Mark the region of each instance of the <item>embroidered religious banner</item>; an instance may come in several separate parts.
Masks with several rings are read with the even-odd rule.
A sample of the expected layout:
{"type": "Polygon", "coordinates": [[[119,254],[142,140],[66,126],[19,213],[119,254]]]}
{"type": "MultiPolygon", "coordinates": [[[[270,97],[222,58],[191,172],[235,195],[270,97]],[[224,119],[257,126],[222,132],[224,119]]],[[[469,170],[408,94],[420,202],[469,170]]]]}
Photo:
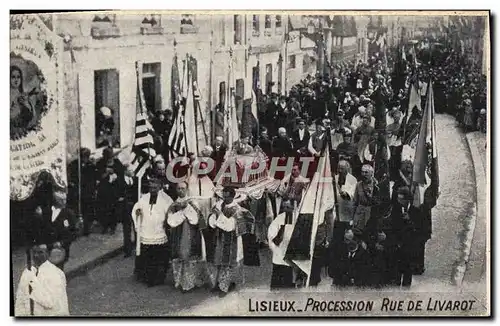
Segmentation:
{"type": "Polygon", "coordinates": [[[10,196],[12,200],[20,201],[29,197],[34,190],[38,176],[43,172],[50,173],[57,187],[66,188],[66,169],[65,136],[62,88],[62,80],[60,56],[62,52],[62,39],[53,30],[53,22],[51,16],[27,15],[11,15],[10,30],[11,35],[10,46],[10,196]]]}

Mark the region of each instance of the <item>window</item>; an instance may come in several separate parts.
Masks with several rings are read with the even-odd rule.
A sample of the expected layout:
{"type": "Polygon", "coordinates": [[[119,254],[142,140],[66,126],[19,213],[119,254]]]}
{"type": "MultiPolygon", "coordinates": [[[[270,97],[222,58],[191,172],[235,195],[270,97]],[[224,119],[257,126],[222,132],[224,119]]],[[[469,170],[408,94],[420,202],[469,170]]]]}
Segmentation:
{"type": "Polygon", "coordinates": [[[304,55],[303,60],[303,70],[302,68],[303,73],[307,73],[309,68],[309,60],[307,55],[304,55]]]}
{"type": "Polygon", "coordinates": [[[294,55],[292,55],[288,57],[288,69],[295,69],[296,67],[296,56],[294,55]]]}
{"type": "Polygon", "coordinates": [[[120,30],[116,24],[116,14],[103,14],[101,15],[95,15],[92,21],[91,30],[91,36],[96,39],[103,39],[112,37],[116,37],[120,36],[120,30]]]}
{"type": "Polygon", "coordinates": [[[147,109],[152,112],[155,112],[162,109],[161,102],[161,83],[160,79],[161,73],[161,63],[154,63],[150,64],[143,64],[143,91],[147,109]]]}
{"type": "Polygon", "coordinates": [[[181,34],[193,34],[197,33],[198,30],[197,29],[194,25],[194,19],[193,15],[187,15],[187,14],[181,16],[181,34]]]}
{"type": "Polygon", "coordinates": [[[242,38],[241,17],[243,16],[239,15],[234,15],[234,22],[233,26],[234,30],[234,44],[241,44],[242,42],[242,38]]]}
{"type": "Polygon", "coordinates": [[[116,19],[116,15],[114,14],[98,14],[100,15],[95,15],[92,21],[94,23],[114,23],[116,19]]]}
{"type": "Polygon", "coordinates": [[[153,15],[146,15],[143,20],[142,23],[143,24],[147,24],[153,26],[160,26],[161,24],[161,15],[155,14],[151,14],[153,15]]]}
{"type": "Polygon", "coordinates": [[[113,69],[107,70],[98,70],[94,72],[95,115],[96,145],[97,149],[103,147],[108,143],[115,147],[120,147],[120,129],[119,94],[119,74],[117,70],[113,69]]]}
{"type": "Polygon", "coordinates": [[[193,25],[193,22],[192,15],[187,14],[183,14],[181,18],[181,25],[193,25]]]}
{"type": "Polygon", "coordinates": [[[281,28],[282,26],[282,16],[280,15],[276,15],[276,28],[281,28]]]}
{"type": "Polygon", "coordinates": [[[141,32],[141,34],[146,35],[150,35],[161,34],[163,33],[163,29],[161,25],[161,15],[155,14],[151,14],[153,15],[146,15],[142,21],[141,32]]]}
{"type": "Polygon", "coordinates": [[[266,29],[270,29],[271,27],[271,15],[265,15],[265,27],[266,29]]]}
{"type": "Polygon", "coordinates": [[[252,26],[253,32],[255,33],[259,33],[260,29],[259,15],[253,15],[252,26]]]}

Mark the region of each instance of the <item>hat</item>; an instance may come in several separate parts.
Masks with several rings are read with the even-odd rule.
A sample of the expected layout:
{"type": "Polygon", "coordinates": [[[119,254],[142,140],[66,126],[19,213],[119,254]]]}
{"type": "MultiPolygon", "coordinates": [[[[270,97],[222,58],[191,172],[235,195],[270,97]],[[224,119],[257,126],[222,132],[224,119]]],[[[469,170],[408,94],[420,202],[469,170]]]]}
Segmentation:
{"type": "Polygon", "coordinates": [[[358,108],[358,112],[361,113],[365,113],[366,112],[366,108],[363,106],[361,106],[358,108]]]}
{"type": "Polygon", "coordinates": [[[343,132],[343,136],[346,137],[351,137],[352,135],[352,130],[349,128],[344,128],[343,132]]]}
{"type": "Polygon", "coordinates": [[[100,111],[103,116],[108,117],[106,118],[112,117],[112,110],[109,108],[104,106],[100,108],[100,111]]]}
{"type": "Polygon", "coordinates": [[[337,114],[339,115],[337,116],[344,116],[345,114],[345,112],[341,109],[339,109],[337,114]]]}
{"type": "Polygon", "coordinates": [[[482,115],[486,114],[486,109],[481,109],[480,112],[480,114],[484,114],[482,115]]]}

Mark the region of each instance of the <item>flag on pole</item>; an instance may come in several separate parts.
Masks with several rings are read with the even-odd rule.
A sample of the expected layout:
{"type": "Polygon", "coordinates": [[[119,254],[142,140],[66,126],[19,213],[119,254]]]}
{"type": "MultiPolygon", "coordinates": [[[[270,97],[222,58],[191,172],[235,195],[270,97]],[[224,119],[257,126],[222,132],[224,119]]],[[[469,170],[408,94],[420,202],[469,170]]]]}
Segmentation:
{"type": "Polygon", "coordinates": [[[187,153],[186,146],[184,125],[185,103],[185,96],[187,96],[187,65],[184,65],[183,72],[183,80],[182,87],[180,87],[179,74],[177,59],[177,56],[174,56],[174,61],[172,67],[172,100],[177,112],[174,119],[174,123],[168,138],[169,154],[169,161],[179,156],[185,156],[187,153]]]}
{"type": "Polygon", "coordinates": [[[146,170],[150,167],[152,159],[156,156],[156,152],[154,148],[154,139],[153,137],[154,131],[152,126],[148,120],[147,111],[142,86],[142,65],[138,61],[136,64],[137,86],[137,92],[139,108],[139,112],[136,117],[135,132],[135,138],[132,147],[130,167],[136,177],[141,178],[144,174],[146,170]]]}
{"type": "Polygon", "coordinates": [[[184,137],[186,141],[186,152],[189,153],[189,152],[199,154],[198,145],[195,115],[194,99],[194,95],[192,87],[192,74],[190,60],[189,55],[186,55],[185,72],[185,82],[183,79],[183,90],[184,116],[184,137]]]}
{"type": "Polygon", "coordinates": [[[235,80],[234,71],[232,54],[232,50],[230,50],[230,57],[228,77],[228,82],[226,106],[225,123],[224,125],[227,131],[228,137],[228,143],[231,147],[235,141],[239,140],[240,135],[239,134],[238,122],[236,109],[235,96],[235,89],[236,85],[235,80]]]}
{"type": "Polygon", "coordinates": [[[413,190],[414,206],[419,207],[423,205],[424,201],[429,208],[433,208],[436,204],[439,193],[439,173],[436,132],[435,119],[434,99],[433,94],[432,81],[429,82],[428,96],[418,139],[413,168],[413,190]]]}
{"type": "Polygon", "coordinates": [[[403,150],[402,155],[403,159],[413,160],[414,158],[422,117],[421,96],[418,87],[418,80],[415,78],[410,87],[410,93],[408,107],[402,118],[402,125],[401,127],[403,131],[402,138],[403,150]]]}
{"type": "Polygon", "coordinates": [[[307,189],[301,202],[297,219],[295,219],[289,243],[286,249],[284,259],[300,269],[304,273],[308,276],[306,286],[309,286],[312,266],[312,262],[318,228],[324,221],[325,213],[329,210],[334,208],[334,204],[332,200],[334,196],[333,182],[328,180],[332,177],[330,159],[329,146],[326,146],[319,161],[318,167],[307,189]]]}

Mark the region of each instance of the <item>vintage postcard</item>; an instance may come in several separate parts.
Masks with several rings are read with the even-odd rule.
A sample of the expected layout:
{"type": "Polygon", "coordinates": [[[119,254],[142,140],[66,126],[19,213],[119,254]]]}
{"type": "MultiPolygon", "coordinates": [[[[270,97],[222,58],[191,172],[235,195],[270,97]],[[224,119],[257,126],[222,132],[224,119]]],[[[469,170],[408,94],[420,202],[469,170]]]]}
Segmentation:
{"type": "Polygon", "coordinates": [[[134,316],[357,317],[378,316],[473,317],[491,315],[490,231],[490,79],[490,13],[486,11],[191,11],[110,11],[10,14],[10,189],[13,316],[134,316]]]}

